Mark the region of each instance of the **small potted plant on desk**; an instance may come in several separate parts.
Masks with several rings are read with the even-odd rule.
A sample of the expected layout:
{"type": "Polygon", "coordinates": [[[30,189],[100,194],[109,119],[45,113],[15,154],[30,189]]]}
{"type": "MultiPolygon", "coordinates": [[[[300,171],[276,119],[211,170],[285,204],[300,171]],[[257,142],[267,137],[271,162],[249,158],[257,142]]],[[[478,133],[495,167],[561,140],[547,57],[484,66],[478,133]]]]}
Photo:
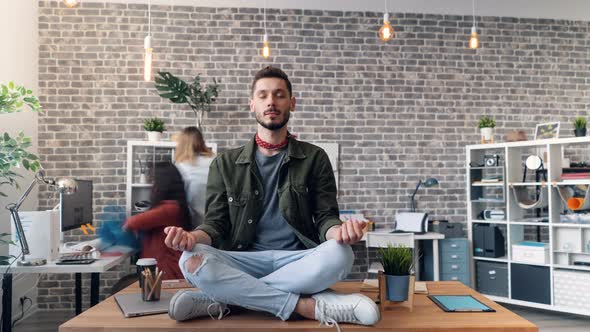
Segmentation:
{"type": "Polygon", "coordinates": [[[587,124],[587,120],[583,117],[576,117],[573,123],[575,130],[574,129],[575,137],[582,137],[586,136],[587,128],[586,130],[587,124]]]}
{"type": "Polygon", "coordinates": [[[404,246],[396,246],[388,245],[388,248],[379,248],[378,251],[379,258],[383,266],[386,291],[386,300],[395,302],[406,301],[408,298],[408,292],[410,284],[411,272],[413,265],[413,254],[412,249],[404,246]]]}
{"type": "Polygon", "coordinates": [[[163,121],[157,118],[150,118],[152,119],[148,119],[144,120],[144,129],[147,131],[148,135],[148,141],[153,141],[153,142],[161,140],[162,134],[165,130],[164,123],[163,121]]]}
{"type": "Polygon", "coordinates": [[[479,120],[478,127],[480,128],[481,136],[481,143],[483,144],[490,143],[494,143],[494,137],[493,128],[494,128],[496,124],[494,119],[488,116],[484,116],[479,120]]]}

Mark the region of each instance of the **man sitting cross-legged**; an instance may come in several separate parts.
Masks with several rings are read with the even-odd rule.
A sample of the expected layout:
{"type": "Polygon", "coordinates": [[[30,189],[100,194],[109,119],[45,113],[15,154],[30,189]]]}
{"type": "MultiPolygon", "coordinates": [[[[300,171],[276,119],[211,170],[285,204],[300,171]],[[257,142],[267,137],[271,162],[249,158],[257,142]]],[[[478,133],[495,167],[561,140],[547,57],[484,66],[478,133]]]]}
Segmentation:
{"type": "Polygon", "coordinates": [[[180,321],[208,315],[221,318],[227,311],[228,304],[271,313],[286,321],[294,313],[331,325],[343,322],[372,325],[380,320],[379,309],[372,300],[361,294],[339,294],[325,290],[335,283],[345,278],[352,268],[354,257],[350,244],[360,241],[365,224],[361,222],[340,223],[336,194],[336,184],[328,156],[323,150],[311,144],[296,140],[286,129],[290,114],[294,112],[296,103],[287,75],[279,68],[267,67],[256,73],[252,86],[250,108],[258,123],[256,135],[244,146],[220,154],[211,164],[208,178],[205,222],[191,233],[176,227],[167,228],[166,246],[184,251],[179,262],[181,270],[187,280],[201,290],[178,292],[171,301],[169,316],[180,321]]]}

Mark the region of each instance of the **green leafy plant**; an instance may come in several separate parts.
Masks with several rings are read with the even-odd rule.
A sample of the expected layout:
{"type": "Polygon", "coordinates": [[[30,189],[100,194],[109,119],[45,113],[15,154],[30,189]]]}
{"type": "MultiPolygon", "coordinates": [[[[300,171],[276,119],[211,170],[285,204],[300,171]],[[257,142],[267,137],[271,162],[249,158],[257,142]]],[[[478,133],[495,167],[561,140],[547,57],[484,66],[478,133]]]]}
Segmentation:
{"type": "MultiPolygon", "coordinates": [[[[11,137],[8,133],[4,133],[0,138],[0,196],[6,197],[6,194],[1,191],[3,186],[10,186],[19,187],[16,179],[21,176],[13,170],[16,167],[22,167],[27,170],[35,172],[41,167],[37,156],[26,151],[32,146],[32,140],[21,132],[15,137],[11,137]]],[[[32,91],[22,86],[15,85],[13,81],[6,84],[0,84],[0,114],[20,112],[26,106],[33,111],[38,112],[42,111],[38,98],[33,95],[32,91]]]]}
{"type": "Polygon", "coordinates": [[[495,120],[492,118],[488,116],[485,116],[480,119],[478,124],[478,128],[494,128],[496,125],[495,120]]]}
{"type": "Polygon", "coordinates": [[[150,119],[146,119],[144,120],[144,124],[143,126],[146,131],[153,131],[162,133],[165,129],[164,122],[160,119],[156,118],[152,118],[150,119]]]}
{"type": "Polygon", "coordinates": [[[211,109],[211,104],[215,102],[219,92],[219,86],[214,78],[212,84],[202,87],[200,75],[194,77],[192,82],[188,83],[168,72],[158,72],[159,77],[155,77],[155,86],[160,96],[178,104],[188,104],[197,118],[197,126],[201,127],[203,112],[209,112],[211,109]]]}
{"type": "MultiPolygon", "coordinates": [[[[13,255],[6,256],[0,255],[0,265],[8,265],[12,262],[10,262],[11,259],[15,259],[16,257],[13,255]]],[[[0,243],[16,245],[13,241],[5,239],[5,238],[10,236],[10,234],[8,233],[0,233],[0,243]]]]}
{"type": "Polygon", "coordinates": [[[576,117],[573,123],[575,129],[585,129],[587,126],[587,120],[583,117],[576,117]]]}
{"type": "Polygon", "coordinates": [[[387,248],[378,248],[378,254],[380,261],[383,266],[385,274],[388,275],[397,275],[395,276],[409,275],[413,266],[413,256],[412,249],[401,245],[399,246],[392,246],[390,243],[387,248]]]}

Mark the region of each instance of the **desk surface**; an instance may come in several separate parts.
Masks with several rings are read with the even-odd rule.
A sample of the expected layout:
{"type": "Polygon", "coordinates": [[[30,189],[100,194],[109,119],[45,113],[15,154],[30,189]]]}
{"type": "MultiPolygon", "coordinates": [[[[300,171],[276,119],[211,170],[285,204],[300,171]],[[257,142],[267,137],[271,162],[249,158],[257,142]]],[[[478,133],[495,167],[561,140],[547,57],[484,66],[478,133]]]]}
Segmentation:
{"type": "MultiPolygon", "coordinates": [[[[14,274],[19,273],[100,273],[105,272],[124,261],[129,255],[128,253],[115,256],[102,257],[91,264],[73,264],[59,265],[55,264],[55,261],[49,261],[46,265],[32,266],[19,266],[15,265],[11,267],[9,272],[14,274]]],[[[0,273],[4,273],[8,266],[0,266],[0,273]]]]}
{"type": "MultiPolygon", "coordinates": [[[[442,332],[462,330],[467,331],[538,332],[538,327],[490,300],[459,282],[450,281],[446,282],[428,282],[429,294],[470,294],[497,311],[492,313],[446,313],[424,295],[416,294],[414,309],[411,313],[402,307],[383,312],[381,321],[373,327],[347,324],[342,324],[344,331],[437,331],[442,332]]],[[[270,331],[283,330],[324,332],[330,330],[324,326],[319,326],[317,321],[309,320],[301,320],[284,322],[270,314],[245,310],[231,314],[219,322],[206,317],[180,323],[172,320],[165,314],[125,319],[112,296],[60,326],[59,332],[134,331],[231,331],[270,331]]],[[[332,287],[337,291],[345,293],[359,292],[361,282],[341,282],[332,287]]],[[[140,292],[136,283],[121,291],[123,293],[140,292]]],[[[378,294],[374,292],[365,294],[374,297],[378,294]]]]}

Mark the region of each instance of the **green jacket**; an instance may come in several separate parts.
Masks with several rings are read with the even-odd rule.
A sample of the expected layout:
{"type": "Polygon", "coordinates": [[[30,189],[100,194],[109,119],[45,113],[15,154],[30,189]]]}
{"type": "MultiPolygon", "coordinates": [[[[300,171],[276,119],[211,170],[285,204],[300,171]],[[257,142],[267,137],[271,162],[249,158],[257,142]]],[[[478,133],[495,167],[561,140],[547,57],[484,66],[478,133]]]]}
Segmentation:
{"type": "MultiPolygon", "coordinates": [[[[255,151],[257,147],[254,138],[244,146],[224,152],[217,156],[210,166],[207,188],[205,222],[196,229],[206,232],[212,238],[212,246],[226,250],[248,250],[255,238],[256,226],[264,208],[262,204],[264,195],[261,177],[255,161],[255,151]]],[[[340,225],[336,184],[332,168],[327,154],[319,147],[291,138],[288,145],[288,153],[281,166],[278,185],[279,207],[284,217],[302,243],[309,249],[326,240],[325,235],[328,229],[335,225],[340,225]]]]}

